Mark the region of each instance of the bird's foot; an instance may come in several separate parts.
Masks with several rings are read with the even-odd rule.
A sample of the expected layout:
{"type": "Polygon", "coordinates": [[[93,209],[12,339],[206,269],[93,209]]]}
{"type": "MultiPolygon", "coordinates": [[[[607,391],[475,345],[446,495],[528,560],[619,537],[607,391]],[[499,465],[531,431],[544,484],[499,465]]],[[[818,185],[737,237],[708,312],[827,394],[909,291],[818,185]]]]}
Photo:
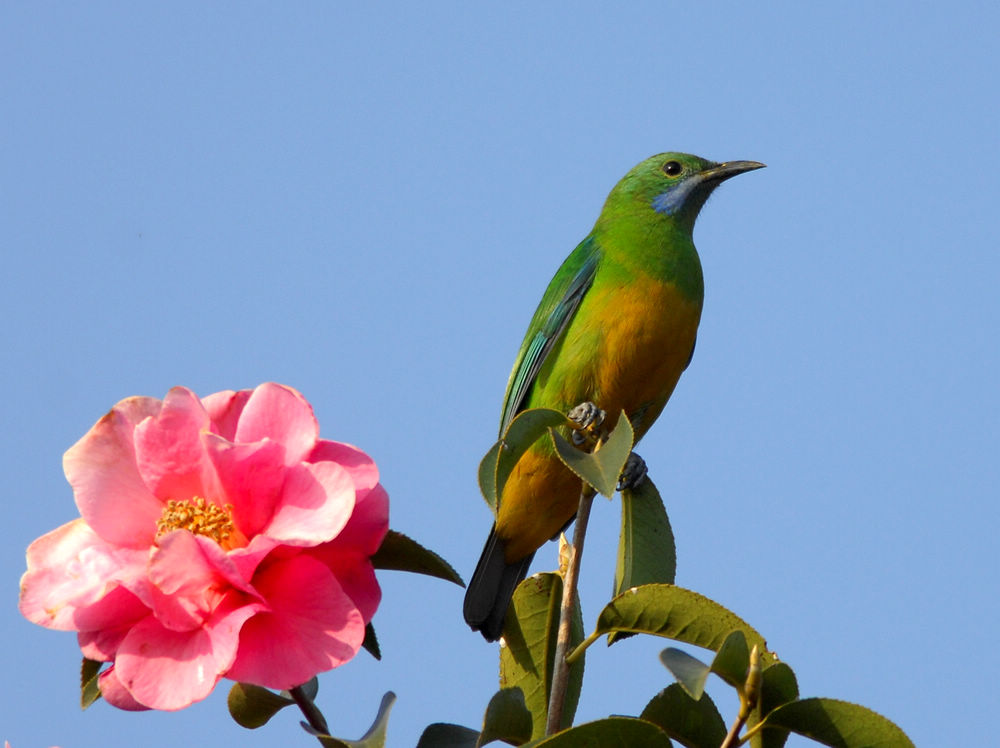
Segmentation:
{"type": "Polygon", "coordinates": [[[591,402],[587,401],[579,404],[570,410],[567,414],[568,419],[574,423],[574,430],[571,434],[571,440],[576,447],[595,443],[600,436],[599,429],[606,417],[606,413],[591,402]]]}
{"type": "Polygon", "coordinates": [[[618,491],[630,490],[636,488],[646,479],[648,471],[647,466],[643,458],[633,451],[629,456],[620,476],[617,487],[618,491]]]}

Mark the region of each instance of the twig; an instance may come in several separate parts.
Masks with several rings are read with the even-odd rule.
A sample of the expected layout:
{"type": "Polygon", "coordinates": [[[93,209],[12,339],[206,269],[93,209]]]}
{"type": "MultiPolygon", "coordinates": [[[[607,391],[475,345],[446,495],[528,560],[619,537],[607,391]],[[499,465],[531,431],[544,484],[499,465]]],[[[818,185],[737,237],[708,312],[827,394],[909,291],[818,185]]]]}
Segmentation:
{"type": "Polygon", "coordinates": [[[576,598],[577,583],[588,521],[595,492],[591,487],[585,485],[581,493],[579,506],[574,527],[573,541],[569,551],[569,559],[564,577],[553,672],[546,730],[546,735],[552,735],[561,729],[563,712],[569,677],[569,665],[565,659],[570,645],[571,625],[576,598]]]}
{"type": "Polygon", "coordinates": [[[311,727],[322,735],[326,736],[330,735],[329,727],[323,715],[313,701],[304,692],[302,686],[298,686],[288,690],[291,697],[299,707],[311,727]]]}

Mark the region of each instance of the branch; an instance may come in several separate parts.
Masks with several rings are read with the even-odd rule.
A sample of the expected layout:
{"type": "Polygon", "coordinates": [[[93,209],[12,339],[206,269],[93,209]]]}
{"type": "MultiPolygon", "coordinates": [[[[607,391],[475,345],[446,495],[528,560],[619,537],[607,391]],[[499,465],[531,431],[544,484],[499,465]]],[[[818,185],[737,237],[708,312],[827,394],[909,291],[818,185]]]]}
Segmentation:
{"type": "Polygon", "coordinates": [[[571,625],[577,594],[577,583],[588,521],[593,499],[596,492],[586,484],[581,492],[579,507],[575,521],[573,541],[569,549],[569,558],[563,582],[563,591],[560,612],[560,617],[554,661],[554,669],[551,687],[546,730],[546,735],[553,735],[561,729],[563,711],[569,676],[569,664],[566,657],[570,644],[571,625]]]}

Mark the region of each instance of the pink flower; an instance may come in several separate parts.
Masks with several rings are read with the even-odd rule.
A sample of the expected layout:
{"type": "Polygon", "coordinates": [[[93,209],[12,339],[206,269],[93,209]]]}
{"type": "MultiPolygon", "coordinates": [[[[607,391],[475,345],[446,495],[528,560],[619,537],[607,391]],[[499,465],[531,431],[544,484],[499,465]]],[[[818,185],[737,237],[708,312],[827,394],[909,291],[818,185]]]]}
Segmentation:
{"type": "Polygon", "coordinates": [[[81,516],[34,541],[26,552],[28,569],[21,581],[20,610],[30,621],[55,629],[76,631],[85,658],[112,663],[99,677],[104,698],[122,709],[180,709],[206,697],[222,676],[277,689],[288,689],[353,658],[382,596],[370,560],[388,529],[388,501],[373,460],[355,447],[318,438],[318,424],[307,401],[294,389],[269,382],[253,390],[219,392],[200,400],[182,386],[172,389],[163,401],[138,396],[121,401],[64,455],[64,469],[81,516]]]}

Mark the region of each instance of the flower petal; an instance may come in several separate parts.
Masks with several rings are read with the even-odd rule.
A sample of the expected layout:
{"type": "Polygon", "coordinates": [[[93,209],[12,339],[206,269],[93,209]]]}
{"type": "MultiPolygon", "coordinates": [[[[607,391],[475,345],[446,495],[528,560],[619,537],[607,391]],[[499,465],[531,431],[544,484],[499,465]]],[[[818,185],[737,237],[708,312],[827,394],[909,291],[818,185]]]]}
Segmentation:
{"type": "Polygon", "coordinates": [[[187,631],[201,626],[217,607],[223,597],[234,588],[255,598],[260,598],[219,545],[209,538],[178,529],[161,538],[150,559],[149,578],[153,586],[153,610],[158,621],[166,628],[176,631],[187,631]]]}
{"type": "Polygon", "coordinates": [[[389,501],[387,493],[380,484],[371,490],[361,493],[357,496],[354,510],[348,523],[332,542],[337,548],[357,550],[367,557],[373,555],[379,548],[388,530],[389,501]]]}
{"type": "Polygon", "coordinates": [[[347,471],[335,463],[324,462],[313,464],[301,463],[288,470],[280,502],[270,523],[264,531],[268,537],[293,546],[312,546],[329,540],[339,534],[351,517],[355,502],[355,493],[352,479],[347,471]]]}
{"type": "Polygon", "coordinates": [[[314,463],[324,461],[328,461],[337,463],[344,467],[351,475],[357,491],[373,488],[379,481],[379,471],[373,460],[366,453],[354,446],[349,444],[321,439],[316,444],[306,461],[314,463]]]}
{"type": "Polygon", "coordinates": [[[150,708],[139,703],[124,686],[118,678],[114,665],[100,674],[98,681],[100,691],[103,698],[113,706],[126,711],[144,711],[150,708]]]}
{"type": "Polygon", "coordinates": [[[250,605],[222,604],[202,628],[189,631],[174,631],[164,627],[151,616],[132,628],[119,647],[115,662],[115,671],[122,685],[138,703],[154,709],[177,710],[205,698],[221,676],[230,666],[237,650],[240,628],[261,606],[255,603],[250,605]]]}
{"type": "Polygon", "coordinates": [[[28,548],[27,557],[28,570],[22,575],[19,606],[21,613],[34,623],[61,630],[79,630],[78,617],[82,610],[99,602],[126,578],[143,578],[146,552],[129,549],[116,549],[106,543],[80,518],[66,524],[35,540],[28,548]]]}
{"type": "Polygon", "coordinates": [[[248,620],[241,631],[238,655],[225,677],[277,689],[288,689],[305,682],[318,673],[343,664],[356,654],[364,637],[365,621],[351,599],[345,594],[331,571],[313,557],[300,555],[262,566],[252,582],[270,604],[271,612],[261,613],[248,620]]]}
{"type": "Polygon", "coordinates": [[[240,416],[234,442],[254,442],[269,438],[285,446],[285,465],[293,465],[302,461],[313,448],[318,437],[319,427],[310,405],[299,392],[289,387],[273,383],[266,383],[257,387],[250,396],[240,416]]]}
{"type": "Polygon", "coordinates": [[[253,391],[245,390],[237,391],[227,390],[210,395],[200,400],[212,423],[212,432],[230,441],[234,441],[240,414],[253,391]]]}
{"type": "Polygon", "coordinates": [[[210,429],[209,418],[199,399],[188,389],[176,386],[168,392],[160,412],[155,418],[146,419],[136,427],[134,436],[136,461],[140,474],[152,493],[163,502],[169,499],[184,500],[200,497],[217,501],[221,492],[213,465],[207,454],[202,438],[202,432],[210,429]]]}
{"type": "Polygon", "coordinates": [[[161,409],[160,401],[150,398],[134,397],[121,401],[92,427],[89,432],[66,452],[63,459],[64,472],[73,489],[76,502],[82,516],[96,533],[110,543],[127,547],[149,547],[156,529],[155,523],[162,511],[162,506],[143,481],[136,464],[133,436],[136,426],[145,419],[156,415],[161,409]]]}
{"type": "Polygon", "coordinates": [[[218,474],[224,501],[233,506],[233,520],[246,538],[252,538],[261,532],[271,520],[279,500],[287,469],[284,460],[285,450],[280,443],[267,438],[258,442],[237,444],[214,434],[206,434],[204,438],[205,446],[218,474]]]}

